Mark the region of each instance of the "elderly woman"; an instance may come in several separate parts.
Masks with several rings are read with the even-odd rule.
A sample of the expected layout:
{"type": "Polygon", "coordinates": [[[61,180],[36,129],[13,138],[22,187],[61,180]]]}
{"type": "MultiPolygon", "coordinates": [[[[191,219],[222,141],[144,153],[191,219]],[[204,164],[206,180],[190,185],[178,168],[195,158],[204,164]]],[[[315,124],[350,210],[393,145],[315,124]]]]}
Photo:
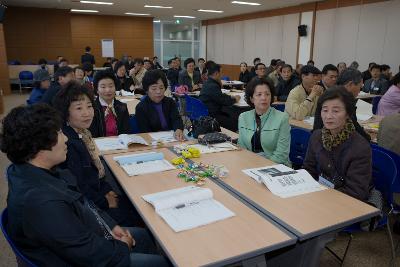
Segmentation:
{"type": "Polygon", "coordinates": [[[385,94],[384,94],[379,102],[377,115],[384,116],[400,113],[400,73],[399,73],[395,75],[391,81],[392,85],[385,94]]]}
{"type": "Polygon", "coordinates": [[[76,83],[70,83],[57,94],[54,101],[55,107],[59,110],[63,117],[64,121],[63,132],[68,138],[67,144],[68,148],[67,159],[61,166],[70,170],[77,178],[78,186],[83,194],[100,208],[104,210],[120,224],[128,225],[133,223],[135,219],[136,213],[128,200],[123,196],[118,196],[105,179],[106,173],[98,154],[91,134],[88,129],[92,122],[94,115],[93,102],[93,97],[87,88],[76,83]]]}
{"type": "Polygon", "coordinates": [[[117,77],[116,90],[119,91],[124,90],[130,92],[134,92],[135,88],[134,87],[133,81],[131,77],[127,76],[126,71],[126,67],[124,63],[120,61],[119,61],[115,64],[114,68],[114,72],[116,77],[117,77]]]}
{"type": "Polygon", "coordinates": [[[372,187],[372,174],[371,149],[369,144],[356,130],[351,118],[354,112],[354,103],[352,99],[352,95],[341,86],[337,86],[325,92],[320,98],[317,104],[322,106],[321,115],[323,123],[323,128],[314,131],[310,139],[306,156],[303,167],[317,180],[327,185],[362,201],[367,201],[372,187]]]}
{"type": "Polygon", "coordinates": [[[245,92],[245,96],[246,102],[255,109],[242,113],[239,117],[239,137],[238,144],[242,147],[254,152],[259,153],[265,157],[277,163],[289,165],[290,135],[290,130],[288,114],[277,110],[271,106],[274,96],[274,88],[272,83],[268,79],[254,77],[247,85],[245,92]]]}
{"type": "Polygon", "coordinates": [[[189,91],[193,91],[200,90],[202,86],[201,81],[202,83],[200,72],[195,70],[195,61],[193,58],[189,58],[184,61],[184,65],[185,69],[179,72],[178,81],[179,85],[185,85],[188,87],[189,91]]]}
{"type": "Polygon", "coordinates": [[[143,88],[146,92],[147,96],[137,105],[135,115],[137,119],[138,125],[141,132],[153,132],[173,130],[176,138],[180,141],[184,140],[183,131],[183,123],[178,111],[176,104],[172,98],[167,97],[164,95],[167,85],[167,80],[165,74],[159,70],[152,70],[147,72],[146,73],[142,80],[143,88]]]}
{"type": "Polygon", "coordinates": [[[57,169],[57,165],[61,163],[66,159],[67,151],[67,138],[61,130],[62,120],[58,116],[56,110],[45,104],[35,105],[15,108],[5,117],[0,136],[0,145],[2,152],[6,153],[12,164],[7,170],[8,184],[9,189],[7,198],[8,216],[8,232],[11,238],[20,251],[33,263],[37,266],[168,266],[165,259],[158,255],[151,255],[156,251],[150,237],[144,229],[138,228],[122,228],[103,211],[98,209],[93,203],[83,196],[76,186],[75,179],[69,171],[57,169]]]}
{"type": "Polygon", "coordinates": [[[116,85],[118,82],[115,77],[114,73],[106,70],[97,72],[94,79],[94,88],[98,95],[98,96],[94,103],[94,118],[90,127],[90,131],[93,137],[115,136],[121,134],[129,134],[131,131],[129,121],[129,115],[127,105],[115,99],[116,85]]]}

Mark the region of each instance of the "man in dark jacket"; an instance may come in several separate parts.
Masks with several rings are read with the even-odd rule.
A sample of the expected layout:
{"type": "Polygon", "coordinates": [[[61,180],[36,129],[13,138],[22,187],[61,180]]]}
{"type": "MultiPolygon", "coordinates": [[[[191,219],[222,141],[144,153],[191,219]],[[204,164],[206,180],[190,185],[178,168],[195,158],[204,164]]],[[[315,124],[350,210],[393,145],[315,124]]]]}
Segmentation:
{"type": "Polygon", "coordinates": [[[381,66],[376,64],[377,65],[374,65],[370,68],[371,78],[365,81],[364,84],[363,91],[368,93],[375,94],[384,95],[388,89],[389,88],[389,84],[387,80],[381,77],[381,66]]]}
{"type": "Polygon", "coordinates": [[[293,75],[293,70],[291,65],[287,64],[285,64],[284,66],[283,64],[281,71],[281,75],[282,79],[279,82],[276,88],[276,91],[277,101],[280,101],[285,102],[291,90],[299,84],[301,83],[301,80],[296,77],[298,76],[293,75]]]}
{"type": "Polygon", "coordinates": [[[222,87],[220,77],[221,76],[220,69],[220,65],[219,65],[212,61],[207,61],[206,66],[209,75],[208,79],[204,84],[202,89],[200,93],[199,99],[206,105],[208,109],[209,115],[215,118],[219,122],[221,126],[235,132],[238,130],[238,114],[233,107],[233,105],[240,100],[240,96],[231,97],[231,96],[222,93],[221,88],[222,87]]]}
{"type": "MultiPolygon", "coordinates": [[[[370,143],[371,138],[369,134],[365,132],[364,128],[358,123],[356,112],[357,106],[356,108],[356,103],[357,99],[356,98],[359,93],[362,86],[363,86],[362,79],[362,75],[360,71],[353,69],[347,69],[341,73],[337,81],[337,86],[342,86],[349,92],[354,96],[354,108],[355,110],[351,118],[355,127],[356,131],[370,143]]],[[[321,116],[321,111],[322,107],[319,102],[316,109],[313,129],[314,130],[323,128],[323,124],[321,116]]]]}
{"type": "Polygon", "coordinates": [[[168,61],[169,68],[167,72],[167,78],[171,87],[171,91],[173,92],[175,88],[175,86],[179,85],[178,78],[179,80],[179,70],[177,67],[176,57],[168,61]]]}
{"type": "Polygon", "coordinates": [[[64,67],[60,67],[57,71],[54,76],[54,81],[50,86],[50,87],[45,93],[42,98],[40,102],[49,104],[51,105],[56,94],[60,91],[61,87],[65,85],[70,81],[74,79],[74,71],[71,67],[65,66],[64,67]]]}
{"type": "Polygon", "coordinates": [[[69,171],[59,171],[54,167],[65,160],[67,151],[65,143],[67,139],[60,130],[62,120],[56,114],[55,110],[47,105],[37,105],[14,108],[4,119],[3,130],[0,135],[1,149],[13,163],[7,170],[9,189],[7,201],[8,211],[8,232],[11,238],[22,253],[38,266],[168,266],[165,259],[160,256],[141,253],[154,253],[155,249],[150,238],[144,229],[136,228],[122,228],[91,202],[84,198],[77,188],[76,181],[69,171]],[[23,132],[19,131],[23,127],[23,132]]]}
{"type": "Polygon", "coordinates": [[[88,63],[93,64],[91,65],[95,65],[95,59],[93,55],[91,53],[91,49],[88,45],[85,49],[85,55],[84,53],[81,57],[81,64],[88,63]]]}

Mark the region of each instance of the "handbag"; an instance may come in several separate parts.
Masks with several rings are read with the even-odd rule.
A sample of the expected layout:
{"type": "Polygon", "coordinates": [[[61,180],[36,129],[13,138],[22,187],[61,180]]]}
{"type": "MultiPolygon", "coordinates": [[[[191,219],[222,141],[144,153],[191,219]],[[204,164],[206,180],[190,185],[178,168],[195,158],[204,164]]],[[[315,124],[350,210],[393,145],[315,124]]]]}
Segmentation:
{"type": "Polygon", "coordinates": [[[198,142],[203,145],[207,145],[221,143],[229,141],[231,141],[231,138],[225,134],[223,133],[217,132],[213,132],[215,133],[208,133],[198,138],[198,142]]]}
{"type": "Polygon", "coordinates": [[[208,133],[219,132],[221,131],[220,126],[218,122],[215,118],[208,116],[202,116],[198,119],[193,121],[192,128],[192,134],[194,138],[196,138],[200,135],[206,134],[208,133]]]}

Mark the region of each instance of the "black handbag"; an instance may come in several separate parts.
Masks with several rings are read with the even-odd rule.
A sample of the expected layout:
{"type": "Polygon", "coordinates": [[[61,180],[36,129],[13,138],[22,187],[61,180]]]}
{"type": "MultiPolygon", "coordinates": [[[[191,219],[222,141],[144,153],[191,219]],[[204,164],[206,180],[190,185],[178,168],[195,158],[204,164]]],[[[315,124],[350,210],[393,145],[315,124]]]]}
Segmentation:
{"type": "Polygon", "coordinates": [[[215,118],[208,116],[202,116],[198,119],[193,121],[192,128],[192,134],[194,138],[198,138],[199,135],[201,135],[209,133],[219,132],[221,131],[220,126],[218,122],[215,118]]]}

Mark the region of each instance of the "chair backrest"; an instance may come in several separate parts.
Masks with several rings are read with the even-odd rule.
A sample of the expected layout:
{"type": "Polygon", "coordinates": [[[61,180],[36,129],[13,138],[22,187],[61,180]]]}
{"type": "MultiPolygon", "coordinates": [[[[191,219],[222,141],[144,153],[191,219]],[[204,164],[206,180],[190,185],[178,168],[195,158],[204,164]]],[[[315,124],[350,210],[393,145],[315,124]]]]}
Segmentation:
{"type": "Polygon", "coordinates": [[[198,99],[185,95],[185,106],[186,104],[185,112],[187,115],[191,120],[195,120],[202,116],[206,116],[209,114],[208,111],[207,107],[205,106],[203,102],[202,102],[198,99]]]}
{"type": "Polygon", "coordinates": [[[138,125],[137,120],[134,114],[132,115],[130,115],[129,120],[130,127],[131,129],[131,134],[135,134],[140,132],[139,129],[138,125]]]}
{"type": "Polygon", "coordinates": [[[228,76],[223,76],[222,75],[221,80],[227,81],[230,81],[230,77],[228,76]]]}
{"type": "Polygon", "coordinates": [[[33,80],[33,73],[29,71],[21,71],[19,74],[19,79],[22,80],[33,80]]]}
{"type": "Polygon", "coordinates": [[[280,103],[278,104],[272,104],[271,106],[275,108],[275,109],[280,111],[283,112],[284,112],[285,108],[285,104],[284,103],[280,103]]]}
{"type": "Polygon", "coordinates": [[[301,167],[305,158],[307,150],[308,144],[311,134],[311,132],[307,130],[299,128],[292,128],[291,131],[291,139],[290,152],[289,157],[294,167],[301,167]]]}
{"type": "Polygon", "coordinates": [[[378,106],[381,99],[381,96],[375,96],[377,97],[373,97],[372,100],[372,113],[375,114],[377,113],[378,106]]]}
{"type": "Polygon", "coordinates": [[[1,221],[0,226],[4,236],[8,243],[12,249],[16,257],[18,264],[19,267],[25,266],[26,267],[36,267],[36,265],[34,264],[22,254],[16,246],[8,235],[7,231],[8,217],[8,211],[6,207],[2,212],[1,217],[1,221]]]}
{"type": "MultiPolygon", "coordinates": [[[[400,202],[395,200],[394,195],[399,195],[400,197],[400,155],[399,155],[394,152],[377,145],[373,144],[371,146],[372,150],[378,150],[383,152],[389,156],[394,162],[396,166],[397,174],[397,175],[391,186],[391,192],[392,202],[397,210],[400,209],[400,202]]],[[[390,167],[391,163],[389,163],[388,168],[390,167]]]]}
{"type": "Polygon", "coordinates": [[[374,184],[375,188],[381,192],[388,205],[390,206],[393,204],[393,200],[394,186],[396,182],[397,175],[397,170],[396,163],[389,154],[385,153],[383,150],[372,147],[372,176],[374,180],[374,184]]]}

